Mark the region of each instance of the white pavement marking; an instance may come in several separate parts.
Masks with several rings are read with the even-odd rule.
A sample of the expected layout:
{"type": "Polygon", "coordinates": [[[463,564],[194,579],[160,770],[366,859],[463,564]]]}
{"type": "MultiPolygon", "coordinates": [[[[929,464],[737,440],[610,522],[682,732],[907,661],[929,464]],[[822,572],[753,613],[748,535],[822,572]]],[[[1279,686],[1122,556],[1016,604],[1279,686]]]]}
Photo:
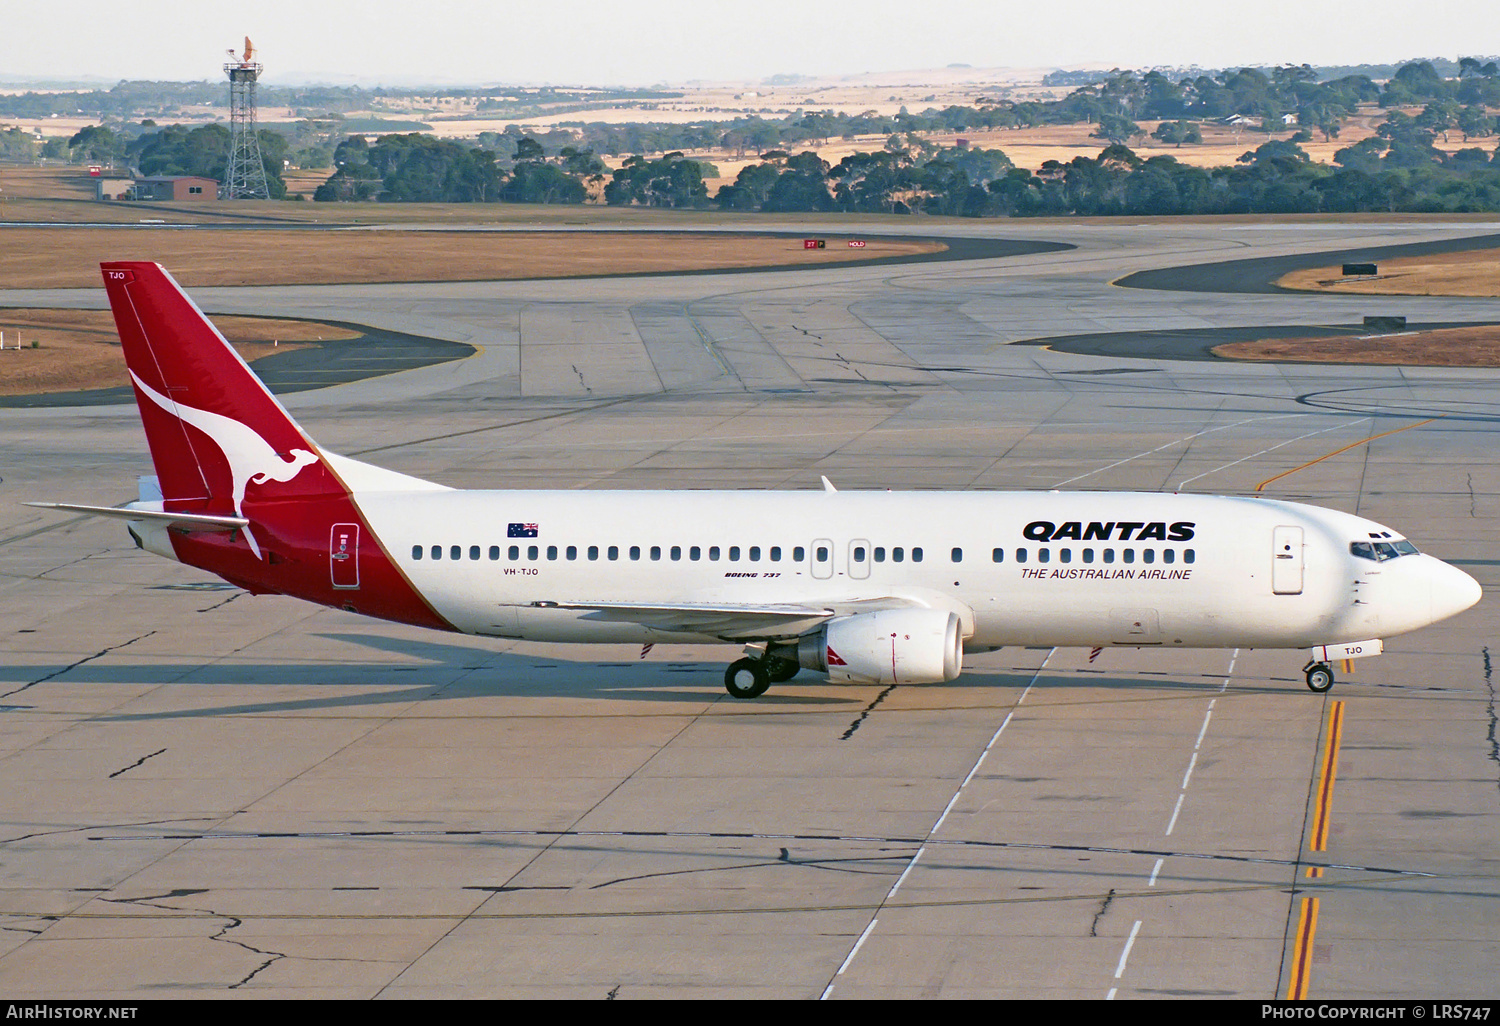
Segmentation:
{"type": "Polygon", "coordinates": [[[1238,422],[1209,429],[1185,436],[1154,448],[1117,461],[1108,465],[1057,483],[1052,487],[1057,488],[1109,470],[1134,460],[1160,452],[1173,446],[1185,443],[1202,436],[1220,431],[1226,430],[1261,421],[1311,416],[1311,414],[1284,414],[1271,416],[1248,418],[1238,422]]]}
{"type": "MultiPolygon", "coordinates": [[[[820,996],[820,1000],[828,999],[837,980],[851,964],[862,945],[877,923],[880,912],[894,896],[956,804],[964,789],[975,776],[990,752],[1013,718],[1014,710],[1009,712],[959,786],[903,871],[882,900],[870,923],[862,933],[842,965],[820,996]]],[[[1056,651],[1055,646],[1047,654],[1016,703],[1017,708],[1023,703],[1056,651]]]]}
{"type": "Polygon", "coordinates": [[[1172,834],[1185,798],[1185,793],[1180,793],[1169,822],[1164,833],[1168,836],[1172,834]]]}
{"type": "Polygon", "coordinates": [[[1136,920],[1122,951],[1114,975],[1114,979],[1119,979],[1123,976],[1130,953],[1142,925],[1142,921],[1136,920]]]}
{"type": "Polygon", "coordinates": [[[1292,438],[1260,451],[1186,479],[1179,483],[1177,490],[1180,491],[1189,483],[1276,450],[1289,444],[1343,427],[1351,427],[1357,424],[1373,421],[1373,417],[1365,417],[1350,421],[1342,422],[1333,426],[1292,438]]]}

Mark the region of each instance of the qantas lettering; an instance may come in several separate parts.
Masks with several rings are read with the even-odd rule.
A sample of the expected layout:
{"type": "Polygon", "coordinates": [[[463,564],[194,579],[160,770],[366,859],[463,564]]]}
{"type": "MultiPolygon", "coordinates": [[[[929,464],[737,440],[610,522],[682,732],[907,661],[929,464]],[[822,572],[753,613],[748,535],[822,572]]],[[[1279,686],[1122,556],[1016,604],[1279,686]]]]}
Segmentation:
{"type": "Polygon", "coordinates": [[[1194,538],[1196,525],[1192,522],[1176,522],[1169,525],[1165,522],[1090,522],[1086,524],[1074,521],[1058,524],[1048,521],[1035,521],[1026,525],[1022,533],[1026,539],[1038,542],[1063,540],[1100,541],[1116,540],[1121,541],[1188,541],[1194,538]]]}

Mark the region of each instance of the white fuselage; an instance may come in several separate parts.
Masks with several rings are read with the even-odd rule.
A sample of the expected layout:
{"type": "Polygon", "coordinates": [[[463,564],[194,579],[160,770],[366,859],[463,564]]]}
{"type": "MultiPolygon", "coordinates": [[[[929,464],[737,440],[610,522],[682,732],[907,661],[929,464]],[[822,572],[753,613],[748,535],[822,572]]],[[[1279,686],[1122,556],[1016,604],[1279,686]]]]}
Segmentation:
{"type": "Polygon", "coordinates": [[[1262,499],[1150,493],[823,492],[691,491],[598,492],[442,490],[354,494],[357,504],[386,551],[433,608],[459,630],[476,634],[561,642],[724,641],[725,632],[670,630],[552,604],[609,603],[751,606],[787,603],[854,610],[882,602],[951,610],[960,616],[966,648],[1012,645],[1300,648],[1401,634],[1464,609],[1479,597],[1477,585],[1461,571],[1420,553],[1380,562],[1351,556],[1351,542],[1401,536],[1364,518],[1317,507],[1262,499]]]}

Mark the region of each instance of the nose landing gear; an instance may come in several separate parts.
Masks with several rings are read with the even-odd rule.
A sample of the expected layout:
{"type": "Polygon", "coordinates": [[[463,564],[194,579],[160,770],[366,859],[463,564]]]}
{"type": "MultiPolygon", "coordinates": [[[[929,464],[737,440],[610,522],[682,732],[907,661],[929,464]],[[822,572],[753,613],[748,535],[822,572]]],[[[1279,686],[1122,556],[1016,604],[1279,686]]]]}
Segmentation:
{"type": "Polygon", "coordinates": [[[1304,669],[1306,683],[1309,689],[1316,693],[1326,692],[1333,686],[1335,678],[1330,665],[1325,662],[1310,662],[1304,669]]]}

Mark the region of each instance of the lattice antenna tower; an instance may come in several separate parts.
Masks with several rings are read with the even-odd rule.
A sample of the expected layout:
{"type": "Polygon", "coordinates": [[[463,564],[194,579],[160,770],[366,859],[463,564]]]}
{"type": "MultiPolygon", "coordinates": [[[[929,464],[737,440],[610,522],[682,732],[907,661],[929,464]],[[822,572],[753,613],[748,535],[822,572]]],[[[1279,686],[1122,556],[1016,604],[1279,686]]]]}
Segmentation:
{"type": "Polygon", "coordinates": [[[229,199],[270,198],[270,191],[259,145],[256,88],[262,65],[253,61],[254,51],[250,38],[246,36],[243,56],[227,50],[230,60],[223,66],[230,82],[231,140],[221,198],[229,199]]]}

